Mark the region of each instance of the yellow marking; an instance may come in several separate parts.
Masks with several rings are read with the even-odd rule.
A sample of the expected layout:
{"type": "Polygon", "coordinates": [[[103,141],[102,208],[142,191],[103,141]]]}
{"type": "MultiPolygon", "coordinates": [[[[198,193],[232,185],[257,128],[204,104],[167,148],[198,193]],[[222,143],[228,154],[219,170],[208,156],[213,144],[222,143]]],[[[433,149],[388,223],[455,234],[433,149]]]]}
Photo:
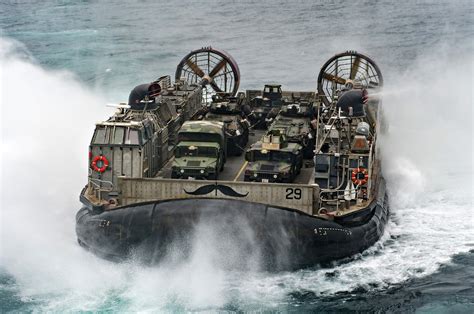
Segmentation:
{"type": "Polygon", "coordinates": [[[243,170],[244,170],[248,163],[248,161],[245,161],[241,168],[240,169],[238,173],[234,179],[233,181],[236,182],[240,176],[243,170]]]}

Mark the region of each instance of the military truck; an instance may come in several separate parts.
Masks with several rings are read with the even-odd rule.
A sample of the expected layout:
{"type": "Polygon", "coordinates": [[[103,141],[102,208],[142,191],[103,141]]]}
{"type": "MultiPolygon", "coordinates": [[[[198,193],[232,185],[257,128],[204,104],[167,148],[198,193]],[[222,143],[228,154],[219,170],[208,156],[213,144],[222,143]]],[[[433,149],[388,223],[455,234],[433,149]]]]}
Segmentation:
{"type": "Polygon", "coordinates": [[[242,155],[249,140],[249,131],[250,123],[246,117],[246,110],[244,109],[245,93],[239,93],[236,98],[228,95],[214,95],[213,99],[207,109],[198,119],[209,121],[224,122],[227,139],[227,155],[232,156],[238,156],[242,155]]]}
{"type": "Polygon", "coordinates": [[[226,159],[226,154],[227,150],[226,145],[227,140],[224,123],[213,121],[187,121],[182,126],[178,133],[178,143],[174,152],[174,159],[172,165],[171,177],[179,179],[195,179],[214,180],[218,178],[218,173],[223,170],[226,159]]]}
{"type": "Polygon", "coordinates": [[[303,154],[304,158],[312,158],[314,154],[315,142],[315,131],[313,125],[315,120],[315,114],[313,108],[313,102],[305,101],[299,99],[295,99],[291,103],[283,105],[281,110],[272,123],[269,128],[270,131],[279,131],[284,134],[289,142],[300,144],[303,148],[303,154]]]}
{"type": "Polygon", "coordinates": [[[251,108],[252,112],[250,116],[252,124],[256,129],[266,129],[273,119],[278,113],[282,104],[284,103],[282,96],[282,92],[281,85],[277,84],[266,84],[262,92],[256,95],[251,90],[247,91],[247,99],[249,99],[249,104],[251,108]]]}
{"type": "Polygon", "coordinates": [[[300,144],[288,142],[285,135],[276,130],[268,132],[261,140],[252,145],[246,153],[245,158],[248,163],[245,170],[244,177],[244,181],[267,182],[284,182],[288,183],[293,182],[296,177],[301,171],[303,161],[302,148],[300,144]]]}

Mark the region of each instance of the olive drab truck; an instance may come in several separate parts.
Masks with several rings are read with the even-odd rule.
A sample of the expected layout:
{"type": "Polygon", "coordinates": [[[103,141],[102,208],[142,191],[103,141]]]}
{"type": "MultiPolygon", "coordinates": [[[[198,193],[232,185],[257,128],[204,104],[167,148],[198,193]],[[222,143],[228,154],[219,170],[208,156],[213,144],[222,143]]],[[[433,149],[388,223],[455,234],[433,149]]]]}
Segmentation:
{"type": "Polygon", "coordinates": [[[302,146],[296,143],[292,143],[288,142],[285,135],[278,130],[268,132],[261,140],[252,145],[246,153],[246,160],[248,163],[245,170],[244,181],[267,182],[284,182],[289,183],[293,182],[296,176],[300,173],[303,161],[302,150],[302,146]]]}
{"type": "Polygon", "coordinates": [[[209,179],[213,180],[217,179],[219,174],[224,168],[227,153],[226,144],[226,135],[224,123],[213,121],[187,121],[182,126],[178,134],[178,144],[177,144],[172,165],[172,170],[171,177],[179,179],[209,179]]]}
{"type": "Polygon", "coordinates": [[[235,97],[231,97],[227,95],[222,96],[216,95],[213,100],[207,108],[206,112],[201,115],[200,119],[207,121],[215,121],[224,123],[227,139],[227,156],[240,156],[244,151],[249,139],[249,131],[250,123],[247,118],[245,107],[245,93],[240,93],[235,97]]]}

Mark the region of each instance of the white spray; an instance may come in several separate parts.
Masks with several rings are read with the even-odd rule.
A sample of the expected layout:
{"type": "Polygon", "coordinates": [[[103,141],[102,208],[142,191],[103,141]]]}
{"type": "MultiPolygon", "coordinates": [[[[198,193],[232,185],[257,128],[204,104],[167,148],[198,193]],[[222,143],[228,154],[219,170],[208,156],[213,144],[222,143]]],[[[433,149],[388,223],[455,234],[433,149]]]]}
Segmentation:
{"type": "Polygon", "coordinates": [[[0,43],[0,67],[2,71],[1,106],[2,110],[1,239],[1,268],[14,277],[21,298],[41,300],[42,310],[96,310],[102,308],[116,310],[211,309],[236,300],[242,305],[265,304],[269,307],[276,306],[293,290],[309,290],[319,294],[350,290],[360,285],[369,286],[374,283],[381,287],[437,271],[440,264],[448,262],[453,254],[467,251],[473,242],[472,199],[472,74],[466,64],[472,64],[472,56],[444,53],[421,58],[395,80],[386,79],[384,103],[390,127],[388,135],[381,139],[384,156],[384,171],[390,190],[393,216],[382,241],[352,261],[333,268],[274,274],[259,273],[223,272],[214,261],[226,260],[214,252],[207,241],[214,231],[204,228],[198,232],[192,256],[188,262],[175,265],[169,264],[153,268],[143,268],[132,263],[119,265],[103,261],[81,249],[75,242],[74,215],[80,205],[77,198],[87,174],[87,146],[94,122],[111,114],[103,105],[107,102],[84,88],[69,72],[54,72],[42,69],[17,43],[2,39],[0,43]],[[330,272],[338,273],[335,277],[324,276],[330,272]],[[123,303],[114,306],[116,297],[123,303]]]}

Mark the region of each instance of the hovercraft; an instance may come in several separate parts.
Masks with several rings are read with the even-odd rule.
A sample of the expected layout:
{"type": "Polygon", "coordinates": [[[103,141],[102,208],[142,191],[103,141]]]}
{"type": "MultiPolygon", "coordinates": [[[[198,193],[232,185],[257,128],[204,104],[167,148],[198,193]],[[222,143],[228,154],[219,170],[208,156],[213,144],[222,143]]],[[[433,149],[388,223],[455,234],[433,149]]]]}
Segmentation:
{"type": "Polygon", "coordinates": [[[264,90],[248,90],[239,93],[240,73],[237,63],[226,51],[207,47],[190,52],[179,62],[173,83],[170,76],[163,76],[150,83],[138,85],[131,91],[128,103],[118,104],[116,113],[103,122],[97,123],[89,147],[89,170],[87,184],[80,193],[81,208],[76,217],[76,231],[79,244],[101,257],[117,260],[133,257],[148,263],[159,263],[177,246],[183,256],[190,255],[194,235],[201,224],[214,226],[241,244],[250,233],[253,240],[245,246],[245,251],[259,255],[262,269],[283,270],[303,268],[351,256],[367,249],[381,237],[388,218],[388,202],[385,182],[382,173],[377,139],[381,125],[381,101],[378,96],[383,84],[382,75],[377,65],[366,55],[352,51],[335,55],[323,65],[318,77],[316,91],[286,91],[279,85],[265,85],[264,90]],[[262,109],[270,105],[272,114],[261,118],[262,109]]]}

